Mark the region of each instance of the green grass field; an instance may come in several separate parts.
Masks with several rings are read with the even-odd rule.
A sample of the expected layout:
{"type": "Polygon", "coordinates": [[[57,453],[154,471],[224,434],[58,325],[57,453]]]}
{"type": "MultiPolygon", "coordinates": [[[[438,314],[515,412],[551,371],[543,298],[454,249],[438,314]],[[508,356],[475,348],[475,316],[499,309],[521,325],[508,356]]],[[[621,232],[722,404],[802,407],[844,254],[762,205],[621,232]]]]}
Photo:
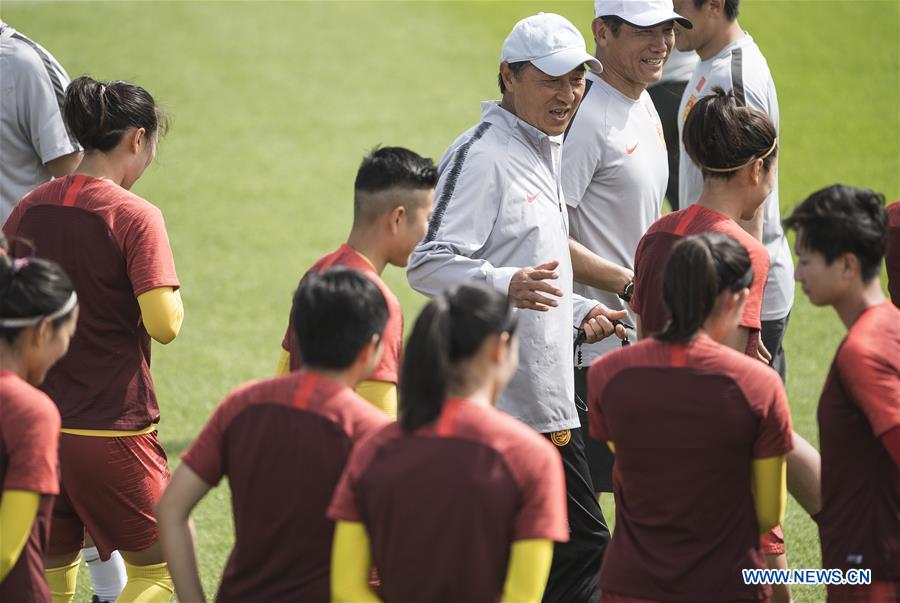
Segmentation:
{"type": "MultiPolygon", "coordinates": [[[[564,14],[588,35],[593,3],[584,0],[571,3],[549,2],[3,2],[2,19],[47,47],[71,74],[135,81],[150,90],[172,113],[172,128],[160,147],[159,160],[133,189],[164,210],[181,281],[186,317],[181,335],[171,346],[154,348],[153,370],[163,415],[159,430],[173,467],[221,398],[239,382],[272,374],[297,277],[320,255],[342,243],[352,218],[352,183],[359,160],[375,144],[404,145],[436,159],[458,134],[478,120],[480,100],[496,98],[496,72],[501,43],[516,20],[544,9],[564,14]]],[[[766,54],[779,91],[781,118],[780,188],[783,213],[815,189],[836,182],[875,188],[894,200],[900,196],[900,1],[752,1],[744,1],[740,20],[766,54]]],[[[811,308],[799,290],[785,344],[790,365],[788,387],[796,429],[816,443],[815,404],[831,359],[844,331],[832,310],[811,308]]],[[[206,591],[212,597],[233,538],[227,485],[223,484],[196,509],[200,567],[206,591]]],[[[817,530],[811,520],[791,500],[785,525],[791,568],[820,567],[817,530]]],[[[409,288],[401,270],[389,268],[385,277],[402,301],[409,326],[424,299],[409,288]]],[[[795,588],[797,602],[824,601],[823,589],[795,588]]],[[[87,573],[82,570],[77,601],[89,600],[87,573]]]]}

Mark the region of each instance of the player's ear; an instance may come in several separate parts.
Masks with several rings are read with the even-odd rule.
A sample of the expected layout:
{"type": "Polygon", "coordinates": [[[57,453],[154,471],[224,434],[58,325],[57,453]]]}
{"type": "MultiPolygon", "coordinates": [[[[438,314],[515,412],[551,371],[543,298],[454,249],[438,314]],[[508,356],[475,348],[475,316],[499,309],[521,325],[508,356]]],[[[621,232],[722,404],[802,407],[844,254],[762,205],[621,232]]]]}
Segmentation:
{"type": "Polygon", "coordinates": [[[852,279],[858,278],[861,273],[861,266],[858,258],[855,254],[849,253],[845,253],[835,260],[841,262],[842,274],[845,278],[852,279]]]}
{"type": "Polygon", "coordinates": [[[763,167],[764,159],[756,159],[750,166],[749,176],[750,180],[750,184],[755,187],[758,186],[762,178],[763,167]]]}
{"type": "Polygon", "coordinates": [[[724,0],[708,0],[708,8],[712,16],[718,17],[723,13],[724,7],[724,0]]]}
{"type": "Polygon", "coordinates": [[[143,128],[137,128],[130,137],[129,142],[130,149],[133,154],[137,154],[140,152],[142,143],[149,143],[149,139],[146,135],[146,130],[143,128]]]}
{"type": "Polygon", "coordinates": [[[370,340],[358,353],[355,363],[363,367],[369,367],[374,368],[380,360],[382,348],[382,337],[378,334],[373,334],[370,340]]]}
{"type": "Polygon", "coordinates": [[[405,206],[399,205],[392,208],[390,212],[390,223],[392,228],[392,232],[397,232],[402,223],[406,221],[407,217],[407,212],[405,206]]]}
{"type": "Polygon", "coordinates": [[[597,45],[601,47],[605,46],[605,42],[610,32],[601,18],[596,18],[592,21],[591,28],[594,39],[597,45]]]}

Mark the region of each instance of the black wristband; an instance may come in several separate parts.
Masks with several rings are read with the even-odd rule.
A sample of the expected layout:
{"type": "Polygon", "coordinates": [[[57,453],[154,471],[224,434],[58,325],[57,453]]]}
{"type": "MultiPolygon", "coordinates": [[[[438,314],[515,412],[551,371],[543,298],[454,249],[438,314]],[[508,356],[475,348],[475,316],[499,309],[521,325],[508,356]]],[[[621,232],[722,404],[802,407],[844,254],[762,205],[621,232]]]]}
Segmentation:
{"type": "Polygon", "coordinates": [[[630,302],[631,301],[634,285],[634,280],[632,279],[627,283],[622,292],[622,293],[618,294],[619,298],[626,302],[630,302]]]}

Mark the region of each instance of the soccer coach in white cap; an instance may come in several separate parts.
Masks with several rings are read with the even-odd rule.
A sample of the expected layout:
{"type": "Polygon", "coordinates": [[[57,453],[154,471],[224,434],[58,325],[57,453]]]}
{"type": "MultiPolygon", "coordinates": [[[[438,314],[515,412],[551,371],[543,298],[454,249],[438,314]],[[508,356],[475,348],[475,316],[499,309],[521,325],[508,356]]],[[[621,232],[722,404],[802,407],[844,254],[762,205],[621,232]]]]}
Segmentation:
{"type": "MultiPolygon", "coordinates": [[[[565,136],[562,170],[562,183],[568,206],[572,238],[571,251],[577,293],[600,301],[612,309],[627,309],[634,283],[634,256],[641,237],[660,216],[668,180],[668,161],[662,123],[646,88],[650,84],[659,80],[674,43],[674,22],[690,29],[690,21],[674,13],[672,0],[594,0],[596,17],[591,24],[597,47],[596,56],[604,65],[602,73],[588,73],[583,101],[565,136]]],[[[586,435],[586,448],[594,486],[598,492],[611,492],[613,456],[605,442],[599,442],[586,435]]],[[[617,342],[608,339],[593,345],[584,346],[581,367],[575,369],[576,394],[587,401],[587,369],[595,358],[620,348],[617,342]]]]}
{"type": "Polygon", "coordinates": [[[592,485],[574,396],[572,339],[576,328],[583,328],[589,341],[597,341],[614,333],[610,319],[623,319],[627,314],[573,294],[573,275],[568,243],[568,220],[560,179],[562,139],[584,93],[586,63],[595,71],[603,70],[599,60],[587,53],[583,37],[569,21],[555,14],[541,13],[518,22],[503,44],[499,77],[502,101],[482,103],[481,122],[464,133],[448,148],[440,162],[435,208],[426,238],[414,251],[407,273],[412,288],[431,296],[461,282],[479,280],[509,296],[519,312],[520,361],[518,369],[496,406],[543,434],[557,446],[565,465],[570,541],[556,546],[544,601],[593,602],[597,597],[597,576],[609,534],[592,485]]]}

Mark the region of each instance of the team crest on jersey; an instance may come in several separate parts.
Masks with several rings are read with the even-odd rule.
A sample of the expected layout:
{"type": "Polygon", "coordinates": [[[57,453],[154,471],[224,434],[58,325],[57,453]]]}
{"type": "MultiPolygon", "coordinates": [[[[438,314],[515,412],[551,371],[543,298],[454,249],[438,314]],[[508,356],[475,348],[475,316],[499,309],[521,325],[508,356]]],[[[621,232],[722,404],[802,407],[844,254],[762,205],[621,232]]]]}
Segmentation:
{"type": "Polygon", "coordinates": [[[696,103],[698,97],[694,94],[692,94],[686,103],[684,111],[682,117],[682,123],[685,123],[688,115],[690,111],[696,103]]]}
{"type": "Polygon", "coordinates": [[[660,122],[658,118],[651,109],[649,105],[645,104],[644,106],[647,113],[650,118],[653,122],[655,126],[659,139],[662,149],[666,150],[666,145],[663,130],[660,122]]]}
{"type": "Polygon", "coordinates": [[[571,440],[571,430],[565,430],[557,431],[551,433],[551,440],[556,446],[561,447],[568,445],[571,440]]]}

